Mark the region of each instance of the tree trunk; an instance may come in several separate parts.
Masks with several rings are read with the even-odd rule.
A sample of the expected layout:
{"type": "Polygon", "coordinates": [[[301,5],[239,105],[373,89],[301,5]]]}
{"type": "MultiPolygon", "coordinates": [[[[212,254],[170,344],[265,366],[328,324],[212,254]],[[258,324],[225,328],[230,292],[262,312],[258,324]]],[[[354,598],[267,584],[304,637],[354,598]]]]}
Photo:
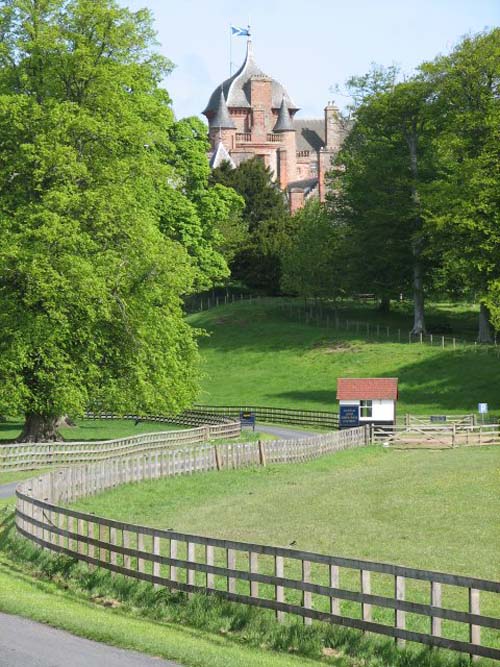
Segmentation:
{"type": "Polygon", "coordinates": [[[409,151],[410,161],[410,167],[412,175],[411,190],[411,194],[415,210],[415,216],[414,233],[412,245],[413,263],[414,323],[411,333],[417,335],[425,332],[424,305],[423,270],[421,258],[422,258],[423,240],[421,235],[422,229],[421,206],[420,198],[417,185],[419,177],[417,149],[417,127],[415,119],[410,129],[404,132],[409,151]]]}
{"type": "Polygon", "coordinates": [[[379,312],[384,314],[388,314],[390,311],[390,297],[386,296],[382,296],[379,303],[378,308],[379,312]]]}
{"type": "Polygon", "coordinates": [[[415,259],[413,269],[413,289],[414,311],[414,324],[411,333],[417,335],[425,332],[424,298],[423,279],[421,263],[415,259]]]}
{"type": "Polygon", "coordinates": [[[62,439],[57,432],[57,417],[28,413],[25,417],[25,421],[22,432],[16,442],[50,442],[62,439]]]}
{"type": "Polygon", "coordinates": [[[480,305],[479,319],[478,340],[479,343],[493,343],[493,331],[490,322],[490,313],[488,308],[485,304],[481,302],[480,305]]]}

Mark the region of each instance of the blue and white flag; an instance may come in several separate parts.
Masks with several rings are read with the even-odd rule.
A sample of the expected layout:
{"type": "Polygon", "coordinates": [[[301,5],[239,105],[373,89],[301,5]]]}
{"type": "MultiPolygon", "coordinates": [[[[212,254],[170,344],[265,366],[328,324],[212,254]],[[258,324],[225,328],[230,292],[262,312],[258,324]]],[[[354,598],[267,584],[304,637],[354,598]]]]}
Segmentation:
{"type": "Polygon", "coordinates": [[[248,26],[248,28],[244,28],[238,27],[231,25],[231,34],[233,35],[250,37],[250,30],[248,26]]]}

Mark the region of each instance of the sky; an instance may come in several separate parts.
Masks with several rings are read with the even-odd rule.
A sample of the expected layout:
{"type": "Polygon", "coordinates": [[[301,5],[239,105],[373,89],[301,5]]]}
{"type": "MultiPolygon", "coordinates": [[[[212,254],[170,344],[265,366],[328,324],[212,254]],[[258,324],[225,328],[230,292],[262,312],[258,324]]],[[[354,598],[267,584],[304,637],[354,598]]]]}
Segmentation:
{"type": "MultiPolygon", "coordinates": [[[[344,94],[333,91],[337,85],[342,89],[349,76],[367,73],[372,62],[386,66],[397,63],[409,75],[421,62],[450,51],[463,35],[500,25],[500,0],[329,0],[174,0],[118,0],[133,11],[147,6],[153,13],[161,52],[177,66],[164,83],[173,101],[174,110],[178,118],[201,114],[212,91],[229,75],[230,24],[245,27],[250,23],[256,61],[264,72],[282,83],[297,106],[301,107],[300,118],[320,117],[327,102],[332,99],[342,109],[349,100],[344,94]]],[[[243,63],[246,47],[246,37],[232,37],[232,60],[236,69],[243,63]]]]}

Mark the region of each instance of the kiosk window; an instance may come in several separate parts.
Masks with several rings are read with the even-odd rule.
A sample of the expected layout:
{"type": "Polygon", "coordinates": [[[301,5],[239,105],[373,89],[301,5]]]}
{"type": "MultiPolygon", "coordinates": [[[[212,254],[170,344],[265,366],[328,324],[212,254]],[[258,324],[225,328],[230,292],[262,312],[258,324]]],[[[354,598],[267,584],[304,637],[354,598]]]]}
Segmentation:
{"type": "Polygon", "coordinates": [[[372,400],[363,400],[361,401],[360,402],[360,417],[365,418],[371,418],[372,416],[372,400]]]}

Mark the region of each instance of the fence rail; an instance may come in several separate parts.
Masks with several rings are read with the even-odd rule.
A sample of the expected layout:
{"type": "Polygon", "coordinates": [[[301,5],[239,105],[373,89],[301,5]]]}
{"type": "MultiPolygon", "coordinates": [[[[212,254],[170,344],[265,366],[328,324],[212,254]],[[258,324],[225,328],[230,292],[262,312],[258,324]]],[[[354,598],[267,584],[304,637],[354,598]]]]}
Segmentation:
{"type": "MultiPolygon", "coordinates": [[[[63,464],[73,464],[103,460],[108,460],[114,457],[135,453],[146,453],[163,449],[167,447],[197,444],[221,438],[236,438],[242,433],[239,421],[226,421],[190,429],[150,433],[104,441],[57,442],[47,443],[17,443],[0,445],[0,471],[25,470],[63,464]]],[[[111,415],[101,415],[100,418],[116,418],[111,415]]]]}
{"type": "Polygon", "coordinates": [[[499,424],[487,425],[470,425],[463,423],[454,423],[447,425],[419,425],[415,424],[408,426],[390,426],[386,427],[376,426],[372,429],[372,443],[382,443],[386,446],[401,448],[449,448],[469,446],[483,446],[500,445],[500,428],[499,424]]]}
{"type": "MultiPolygon", "coordinates": [[[[250,302],[271,303],[275,300],[277,307],[287,319],[293,319],[340,331],[345,331],[375,340],[413,344],[422,344],[459,351],[479,352],[500,357],[500,347],[496,338],[493,343],[482,344],[477,342],[471,334],[468,338],[462,335],[435,332],[431,333],[413,334],[407,329],[384,324],[342,317],[342,303],[339,310],[336,303],[329,300],[311,299],[263,297],[234,292],[218,295],[209,293],[190,300],[187,305],[190,312],[200,311],[227,304],[246,300],[250,302]]],[[[364,298],[374,295],[359,295],[364,298]]]]}
{"type": "Polygon", "coordinates": [[[338,429],[339,425],[339,416],[337,412],[304,410],[275,407],[256,406],[248,404],[237,406],[217,406],[199,405],[195,406],[194,410],[200,410],[202,414],[210,414],[239,419],[241,412],[250,411],[254,413],[257,420],[272,423],[284,423],[298,425],[338,429]]]}
{"type": "Polygon", "coordinates": [[[280,622],[289,614],[301,616],[306,624],[318,620],[392,637],[401,643],[407,640],[500,660],[498,636],[492,633],[500,629],[500,619],[491,610],[498,611],[498,597],[500,582],[375,562],[326,555],[280,547],[198,536],[126,523],[76,511],[61,505],[124,483],[182,474],[293,461],[307,461],[327,453],[367,445],[370,439],[367,426],[290,441],[210,444],[122,455],[109,460],[51,472],[21,483],[17,488],[16,525],[19,533],[41,547],[123,575],[188,593],[199,592],[214,594],[230,600],[273,610],[280,622]],[[444,622],[450,621],[464,629],[459,638],[447,636],[444,622]],[[462,594],[467,593],[467,609],[459,608],[462,594]],[[420,584],[428,587],[423,592],[414,588],[420,584]]]}

